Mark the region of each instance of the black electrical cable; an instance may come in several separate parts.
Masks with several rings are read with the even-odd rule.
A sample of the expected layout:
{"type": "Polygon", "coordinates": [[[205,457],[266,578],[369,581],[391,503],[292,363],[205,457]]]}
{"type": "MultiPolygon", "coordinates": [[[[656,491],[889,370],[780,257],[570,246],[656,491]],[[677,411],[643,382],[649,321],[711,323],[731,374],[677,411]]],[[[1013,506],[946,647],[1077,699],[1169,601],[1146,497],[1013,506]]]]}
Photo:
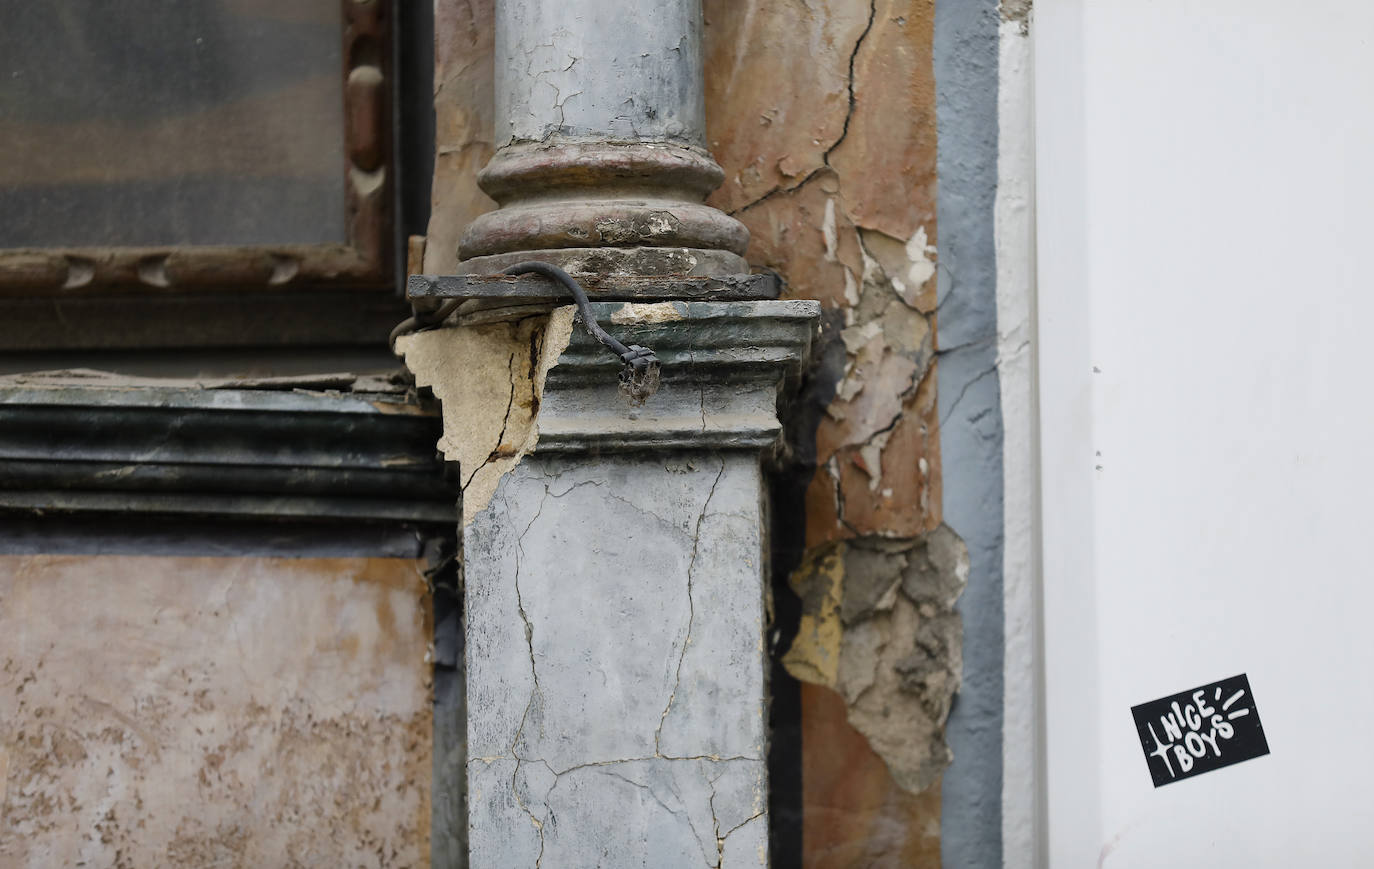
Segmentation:
{"type": "MultiPolygon", "coordinates": [[[[659,362],[652,350],[640,345],[625,345],[605,331],[592,314],[588,297],[581,285],[564,270],[550,263],[539,261],[525,261],[502,270],[503,275],[539,274],[560,284],[572,294],[584,324],[590,334],[615,354],[625,366],[620,375],[622,389],[641,402],[657,390],[659,379],[659,362]]],[[[452,299],[429,314],[416,313],[396,326],[390,334],[389,341],[394,353],[396,340],[403,334],[438,327],[467,299],[452,299]]]]}

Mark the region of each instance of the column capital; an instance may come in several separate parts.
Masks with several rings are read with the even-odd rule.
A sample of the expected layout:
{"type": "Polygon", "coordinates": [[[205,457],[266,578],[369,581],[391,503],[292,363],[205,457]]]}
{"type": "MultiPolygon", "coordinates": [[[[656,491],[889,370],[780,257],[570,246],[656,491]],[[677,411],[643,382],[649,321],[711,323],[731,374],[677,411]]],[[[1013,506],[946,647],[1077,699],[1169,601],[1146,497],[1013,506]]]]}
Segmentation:
{"type": "Polygon", "coordinates": [[[584,330],[575,327],[568,345],[547,375],[538,419],[539,439],[535,452],[554,453],[687,449],[698,450],[766,449],[775,445],[781,432],[778,404],[788,396],[808,361],[819,317],[819,303],[807,300],[750,302],[669,302],[650,304],[599,302],[591,306],[598,321],[623,342],[652,348],[662,365],[659,390],[641,405],[619,393],[617,377],[620,363],[584,330]]]}

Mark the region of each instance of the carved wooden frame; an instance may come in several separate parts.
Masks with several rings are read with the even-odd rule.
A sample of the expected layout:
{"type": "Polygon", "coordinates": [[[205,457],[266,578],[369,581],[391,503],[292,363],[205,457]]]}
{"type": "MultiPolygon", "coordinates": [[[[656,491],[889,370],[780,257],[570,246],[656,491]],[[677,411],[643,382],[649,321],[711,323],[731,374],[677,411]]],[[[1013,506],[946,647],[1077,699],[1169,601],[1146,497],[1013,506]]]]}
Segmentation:
{"type": "Polygon", "coordinates": [[[78,296],[108,291],[161,293],[212,290],[260,291],[315,289],[333,286],[392,288],[395,282],[394,243],[393,29],[396,0],[343,0],[343,42],[346,244],[222,245],[172,245],[152,247],[69,247],[0,249],[0,296],[78,296]]]}

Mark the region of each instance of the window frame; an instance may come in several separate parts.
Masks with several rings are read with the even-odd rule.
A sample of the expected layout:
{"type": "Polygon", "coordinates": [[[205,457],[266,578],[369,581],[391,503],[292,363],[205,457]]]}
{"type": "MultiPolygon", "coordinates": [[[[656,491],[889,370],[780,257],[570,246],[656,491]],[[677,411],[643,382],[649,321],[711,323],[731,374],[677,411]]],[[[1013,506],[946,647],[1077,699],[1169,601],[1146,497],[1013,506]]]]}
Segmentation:
{"type": "Polygon", "coordinates": [[[337,244],[189,245],[0,248],[0,297],[78,297],[112,292],[159,295],[229,290],[239,292],[337,288],[395,289],[397,273],[395,227],[396,201],[394,39],[395,0],[341,0],[343,11],[344,177],[346,242],[337,244]]]}

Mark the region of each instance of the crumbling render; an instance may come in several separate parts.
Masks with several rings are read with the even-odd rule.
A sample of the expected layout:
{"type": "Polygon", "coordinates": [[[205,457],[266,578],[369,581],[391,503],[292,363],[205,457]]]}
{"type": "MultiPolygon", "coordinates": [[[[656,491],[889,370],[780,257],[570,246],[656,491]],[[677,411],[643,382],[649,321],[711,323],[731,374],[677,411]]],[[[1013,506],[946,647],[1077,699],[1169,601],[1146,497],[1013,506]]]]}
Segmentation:
{"type": "MultiPolygon", "coordinates": [[[[431,388],[442,405],[443,433],[438,445],[445,458],[458,463],[461,480],[464,528],[488,506],[500,480],[534,450],[539,438],[538,416],[547,376],[569,344],[577,307],[563,306],[548,312],[502,321],[470,324],[400,335],[395,346],[419,386],[431,388]]],[[[676,303],[622,304],[610,314],[609,323],[618,326],[663,323],[684,317],[676,303]]],[[[655,360],[651,388],[644,394],[632,387],[628,394],[640,405],[657,387],[657,364],[655,360]]]]}
{"type": "Polygon", "coordinates": [[[791,577],[792,588],[804,599],[800,629],[783,663],[793,677],[831,688],[845,697],[849,722],[863,734],[888,767],[899,787],[917,793],[935,782],[953,758],[944,740],[944,727],[961,674],[962,623],[953,606],[967,582],[969,564],[966,546],[944,525],[918,538],[863,537],[834,543],[813,550],[791,577]]]}
{"type": "Polygon", "coordinates": [[[419,386],[432,388],[442,405],[443,433],[438,445],[445,458],[458,463],[461,476],[464,527],[488,505],[500,479],[534,449],[538,439],[537,417],[546,377],[570,341],[575,307],[565,306],[548,313],[505,322],[440,329],[401,336],[396,346],[419,386]]]}

